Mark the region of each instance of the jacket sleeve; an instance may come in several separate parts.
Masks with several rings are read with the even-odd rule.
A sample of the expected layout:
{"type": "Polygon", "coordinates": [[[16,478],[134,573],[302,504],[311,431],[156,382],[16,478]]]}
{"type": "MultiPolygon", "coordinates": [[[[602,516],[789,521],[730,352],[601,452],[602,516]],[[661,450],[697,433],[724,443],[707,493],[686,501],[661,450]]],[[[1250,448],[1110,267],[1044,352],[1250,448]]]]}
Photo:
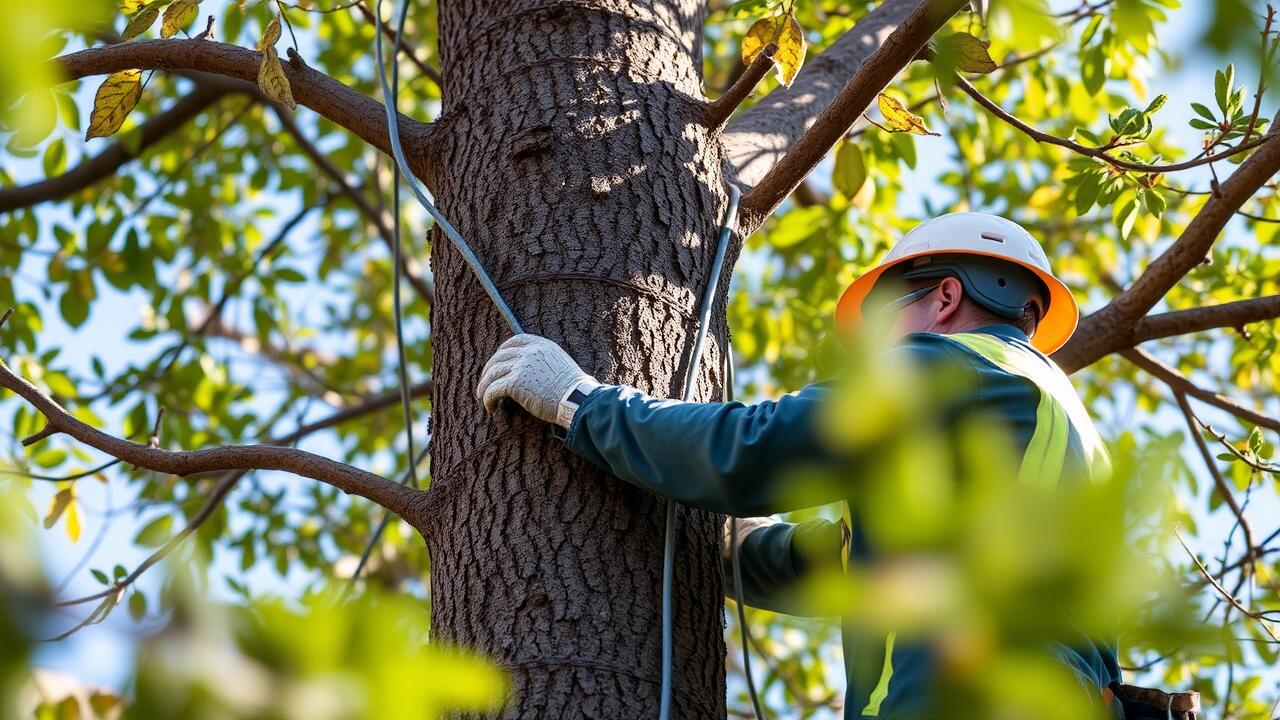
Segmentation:
{"type": "MultiPolygon", "coordinates": [[[[812,615],[798,593],[800,583],[816,570],[824,568],[834,570],[840,568],[841,527],[839,523],[818,519],[797,524],[777,523],[751,532],[738,549],[743,601],[750,606],[793,615],[812,615]]],[[[723,562],[727,593],[736,599],[731,559],[723,562]]]]}
{"type": "MultiPolygon", "coordinates": [[[[790,499],[780,492],[780,480],[791,469],[834,467],[838,459],[841,473],[855,473],[862,465],[846,454],[839,459],[821,437],[822,407],[839,392],[827,384],[818,384],[773,400],[750,405],[739,403],[692,403],[655,399],[632,387],[606,386],[594,390],[579,407],[564,439],[568,448],[630,484],[694,507],[741,517],[766,515],[799,508],[784,505],[790,499]]],[[[947,374],[936,372],[940,366],[956,367],[957,352],[951,343],[935,335],[914,335],[889,352],[888,362],[907,362],[921,369],[925,376],[947,374]]],[[[806,496],[806,507],[843,499],[836,487],[827,487],[830,496],[806,496]]],[[[864,421],[852,407],[848,422],[864,421]]]]}
{"type": "MultiPolygon", "coordinates": [[[[787,468],[826,461],[832,456],[818,437],[819,406],[832,391],[821,386],[811,386],[773,401],[747,405],[740,403],[691,403],[656,399],[627,386],[607,386],[595,389],[577,410],[565,439],[567,447],[626,482],[693,507],[736,516],[760,516],[795,508],[780,507],[776,480],[787,468]]],[[[818,502],[839,500],[835,496],[818,502]]]]}

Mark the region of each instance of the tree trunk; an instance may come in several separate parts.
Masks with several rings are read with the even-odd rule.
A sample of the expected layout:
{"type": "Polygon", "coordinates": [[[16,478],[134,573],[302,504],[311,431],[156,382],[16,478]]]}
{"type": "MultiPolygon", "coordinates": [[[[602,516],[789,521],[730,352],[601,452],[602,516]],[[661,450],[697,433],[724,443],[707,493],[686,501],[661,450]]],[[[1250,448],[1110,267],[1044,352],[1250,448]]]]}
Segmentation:
{"type": "MultiPolygon", "coordinates": [[[[440,207],[474,246],[527,331],[553,338],[602,382],[631,384],[661,397],[679,397],[699,300],[713,259],[719,214],[724,204],[720,141],[697,123],[702,96],[700,43],[705,9],[699,0],[569,0],[564,2],[440,0],[440,48],[446,92],[432,168],[440,207]]],[[[438,293],[433,308],[433,481],[424,533],[432,556],[432,622],[435,636],[483,652],[511,672],[515,689],[506,717],[655,717],[659,692],[663,501],[636,490],[567,453],[544,425],[509,407],[488,418],[473,396],[483,362],[510,333],[456,251],[435,231],[431,248],[438,293]]],[[[722,585],[719,567],[720,517],[682,509],[679,522],[675,600],[674,717],[724,717],[725,707],[722,585]]],[[[698,384],[698,399],[720,397],[726,330],[722,288],[698,384]]]]}

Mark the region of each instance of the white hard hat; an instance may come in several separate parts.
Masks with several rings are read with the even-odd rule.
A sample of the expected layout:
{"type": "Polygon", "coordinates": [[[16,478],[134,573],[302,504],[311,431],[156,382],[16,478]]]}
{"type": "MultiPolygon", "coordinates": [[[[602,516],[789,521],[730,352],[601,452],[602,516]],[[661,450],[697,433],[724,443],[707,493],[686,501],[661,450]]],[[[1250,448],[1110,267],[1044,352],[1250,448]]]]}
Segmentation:
{"type": "Polygon", "coordinates": [[[886,255],[880,264],[855,280],[842,295],[836,309],[836,325],[845,331],[861,323],[863,302],[883,273],[910,260],[924,256],[943,254],[965,254],[989,257],[1011,262],[1033,273],[1048,289],[1048,304],[1032,339],[1033,346],[1047,354],[1057,350],[1070,338],[1078,322],[1079,310],[1069,289],[1053,275],[1046,255],[1034,237],[1021,226],[1005,218],[985,213],[963,212],[943,215],[925,222],[908,232],[886,255]]]}

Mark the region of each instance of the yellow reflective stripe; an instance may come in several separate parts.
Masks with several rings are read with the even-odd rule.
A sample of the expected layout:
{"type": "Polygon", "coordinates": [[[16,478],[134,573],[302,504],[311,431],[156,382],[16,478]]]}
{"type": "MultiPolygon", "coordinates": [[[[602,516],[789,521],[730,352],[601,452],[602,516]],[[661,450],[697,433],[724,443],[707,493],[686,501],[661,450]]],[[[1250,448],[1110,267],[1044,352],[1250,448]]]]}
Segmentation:
{"type": "Polygon", "coordinates": [[[1020,478],[1042,478],[1049,484],[1060,477],[1070,436],[1070,428],[1074,427],[1084,449],[1091,477],[1096,481],[1108,478],[1111,471],[1110,459],[1096,429],[1066,376],[1057,366],[1047,362],[1037,353],[982,333],[961,333],[946,336],[965,346],[1003,370],[1032,381],[1041,392],[1041,402],[1037,409],[1037,425],[1025,456],[1020,478]]]}
{"type": "Polygon", "coordinates": [[[862,711],[862,716],[878,717],[882,703],[888,696],[891,679],[894,672],[892,658],[894,645],[897,633],[891,632],[886,637],[885,659],[880,679],[870,696],[868,704],[862,711]]]}
{"type": "Polygon", "coordinates": [[[840,548],[842,564],[843,569],[847,572],[849,559],[851,552],[851,538],[852,524],[850,507],[847,501],[841,503],[841,509],[842,515],[840,548]]]}
{"type": "Polygon", "coordinates": [[[1033,483],[1051,487],[1059,481],[1069,443],[1070,424],[1066,414],[1058,403],[1048,393],[1042,392],[1037,409],[1036,427],[1023,458],[1018,477],[1020,482],[1029,484],[1033,483]]]}

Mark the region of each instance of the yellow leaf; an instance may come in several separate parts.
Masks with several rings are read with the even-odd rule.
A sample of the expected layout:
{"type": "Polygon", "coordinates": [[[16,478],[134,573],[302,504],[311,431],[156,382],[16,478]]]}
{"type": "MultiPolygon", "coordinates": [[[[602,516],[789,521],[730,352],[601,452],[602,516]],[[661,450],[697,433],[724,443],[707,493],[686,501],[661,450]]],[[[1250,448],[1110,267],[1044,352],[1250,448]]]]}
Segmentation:
{"type": "Polygon", "coordinates": [[[160,9],[160,3],[153,3],[148,5],[131,17],[126,26],[123,32],[123,39],[128,40],[134,38],[147,30],[152,26],[159,15],[160,9]]]}
{"type": "Polygon", "coordinates": [[[284,73],[277,54],[273,47],[268,47],[263,52],[263,58],[258,77],[258,85],[269,98],[292,109],[296,109],[296,103],[292,95],[290,83],[284,73]]]}
{"type": "Polygon", "coordinates": [[[132,14],[147,4],[146,0],[120,0],[118,4],[120,10],[126,14],[132,14]]]}
{"type": "Polygon", "coordinates": [[[741,53],[743,62],[749,65],[778,34],[778,18],[773,17],[760,19],[750,27],[741,44],[741,53]]]}
{"type": "Polygon", "coordinates": [[[200,0],[177,0],[166,8],[163,16],[161,34],[163,38],[171,37],[187,26],[194,19],[200,0]]]}
{"type": "Polygon", "coordinates": [[[256,48],[260,52],[269,47],[273,47],[279,39],[281,35],[281,24],[278,16],[274,16],[263,32],[263,35],[256,48]]]}
{"type": "Polygon", "coordinates": [[[788,16],[782,20],[782,27],[776,42],[778,46],[774,59],[778,66],[778,72],[779,78],[783,85],[790,86],[803,63],[806,52],[806,42],[802,28],[794,17],[788,16]]]}
{"type": "Polygon", "coordinates": [[[741,48],[743,61],[749,65],[770,43],[776,44],[777,48],[773,60],[776,65],[779,79],[783,84],[789,86],[803,63],[806,51],[806,43],[801,25],[789,14],[781,14],[759,20],[752,25],[743,39],[741,48]]]}
{"type": "Polygon", "coordinates": [[[68,504],[65,512],[66,522],[66,529],[69,539],[74,543],[78,542],[81,532],[81,527],[78,515],[78,509],[74,494],[71,500],[68,504]]]}
{"type": "Polygon", "coordinates": [[[58,491],[52,499],[49,508],[43,521],[43,525],[45,529],[51,529],[57,522],[74,498],[70,487],[66,487],[58,491]]]}
{"type": "Polygon", "coordinates": [[[142,92],[140,71],[135,69],[111,73],[97,90],[86,136],[86,140],[115,134],[123,124],[125,119],[139,101],[142,92]]]}
{"type": "Polygon", "coordinates": [[[879,96],[879,107],[885,118],[888,129],[894,132],[907,132],[923,135],[937,135],[929,131],[923,119],[908,110],[900,101],[882,92],[879,96]]]}

